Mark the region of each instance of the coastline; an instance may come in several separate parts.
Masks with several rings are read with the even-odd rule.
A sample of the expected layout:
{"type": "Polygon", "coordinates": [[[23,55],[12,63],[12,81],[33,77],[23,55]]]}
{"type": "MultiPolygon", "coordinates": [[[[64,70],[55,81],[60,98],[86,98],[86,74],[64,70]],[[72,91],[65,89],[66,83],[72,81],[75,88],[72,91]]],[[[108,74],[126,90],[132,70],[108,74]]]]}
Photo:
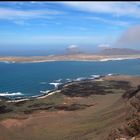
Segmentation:
{"type": "MultiPolygon", "coordinates": [[[[91,81],[69,83],[68,87],[62,88],[61,92],[55,95],[56,91],[52,92],[47,95],[37,98],[33,100],[25,101],[28,99],[16,101],[12,103],[2,102],[1,105],[1,126],[1,132],[5,126],[6,133],[3,133],[7,136],[12,136],[9,130],[16,134],[19,132],[24,139],[28,139],[29,136],[33,139],[37,137],[44,132],[44,128],[48,129],[47,134],[51,133],[52,134],[54,133],[58,134],[57,132],[61,125],[60,133],[62,133],[64,139],[70,136],[68,126],[69,126],[71,132],[74,128],[74,133],[71,134],[73,140],[73,135],[75,138],[75,132],[80,132],[79,137],[83,137],[83,132],[89,131],[93,134],[93,138],[95,138],[96,134],[93,133],[93,129],[98,134],[99,130],[102,136],[99,139],[104,135],[104,137],[110,136],[111,132],[115,130],[117,133],[120,129],[127,130],[121,126],[125,126],[126,129],[128,123],[131,122],[132,126],[127,128],[139,128],[138,118],[140,114],[134,112],[133,117],[128,120],[127,114],[133,112],[134,107],[129,104],[133,101],[134,105],[138,106],[139,104],[137,88],[140,82],[140,77],[133,77],[130,75],[122,75],[114,76],[111,74],[109,74],[104,77],[100,77],[103,81],[101,84],[97,82],[91,81]],[[23,130],[23,126],[26,131],[26,135],[24,135],[23,130]],[[76,90],[72,89],[76,86],[76,90]],[[31,131],[33,135],[29,135],[30,133],[31,131]],[[79,126],[84,129],[79,129],[79,126]],[[72,83],[75,85],[70,85],[72,83]],[[92,131],[90,130],[92,126],[92,131]],[[103,131],[106,129],[107,131],[103,131]]],[[[57,139],[59,135],[53,135],[46,137],[46,130],[44,135],[43,135],[42,139],[57,139]]],[[[16,135],[13,140],[20,138],[16,135]]],[[[60,140],[61,138],[59,134],[60,140]]],[[[90,134],[89,138],[91,138],[90,134]]],[[[86,139],[86,137],[83,138],[86,139]]]]}
{"type": "Polygon", "coordinates": [[[50,93],[46,94],[45,94],[34,96],[32,96],[28,98],[19,99],[9,100],[5,102],[14,103],[25,101],[28,101],[34,98],[35,99],[42,99],[47,97],[56,93],[59,93],[60,91],[61,90],[57,90],[53,91],[51,92],[50,90],[50,93]]]}
{"type": "Polygon", "coordinates": [[[67,55],[51,56],[39,56],[23,57],[17,57],[13,56],[9,57],[10,56],[0,57],[0,62],[7,63],[7,64],[12,63],[40,63],[47,62],[64,61],[98,61],[102,62],[106,61],[121,60],[136,59],[140,59],[140,55],[115,55],[117,56],[111,55],[92,55],[82,54],[79,54],[75,55],[67,55]]]}
{"type": "Polygon", "coordinates": [[[33,99],[37,100],[35,99],[42,99],[57,93],[60,93],[62,88],[67,87],[65,86],[73,85],[71,84],[87,81],[102,81],[102,78],[105,77],[114,76],[119,74],[108,74],[106,75],[95,75],[91,78],[76,80],[76,79],[74,80],[59,84],[58,86],[51,90],[43,94],[33,96],[27,97],[17,98],[19,97],[15,98],[7,99],[4,101],[11,103],[15,103],[19,102],[28,101],[33,99]]]}
{"type": "MultiPolygon", "coordinates": [[[[40,91],[41,94],[37,93],[39,94],[35,96],[13,96],[13,98],[7,97],[7,98],[4,96],[1,96],[1,98],[2,100],[2,97],[4,97],[3,100],[5,97],[5,100],[8,100],[14,102],[14,101],[16,102],[21,101],[28,100],[35,98],[44,98],[50,95],[52,95],[52,92],[58,91],[57,90],[58,82],[56,83],[49,83],[55,86],[55,88],[51,89],[51,91],[47,92],[49,91],[40,91]]],[[[98,60],[81,59],[71,60],[72,59],[66,60],[48,60],[50,61],[46,60],[41,60],[35,61],[35,60],[31,62],[27,61],[29,62],[25,62],[26,63],[36,63],[43,62],[58,61],[92,61],[90,62],[95,61],[93,62],[98,61],[102,61],[100,62],[109,61],[115,61],[113,60],[119,61],[129,59],[140,59],[140,56],[137,56],[133,57],[135,56],[131,57],[133,56],[129,57],[128,56],[126,57],[118,57],[102,58],[98,60]]],[[[66,80],[68,81],[64,83],[60,83],[62,84],[58,86],[66,85],[70,83],[72,83],[78,81],[87,80],[87,79],[89,80],[91,78],[91,80],[96,79],[94,78],[98,79],[97,78],[99,79],[97,75],[95,77],[95,75],[92,77],[88,78],[89,77],[81,77],[74,79],[69,80],[71,81],[66,80]]],[[[24,63],[24,62],[16,62],[19,63],[24,63]]],[[[111,76],[112,74],[108,74],[109,77],[109,75],[111,76]]],[[[98,76],[101,77],[101,75],[98,76]]],[[[35,57],[30,57],[33,58],[35,57]]],[[[14,62],[16,63],[15,60],[14,62]]],[[[76,54],[75,56],[77,56],[76,54]]],[[[106,74],[105,76],[107,76],[106,74]]],[[[81,55],[80,56],[81,58],[81,55]]],[[[7,64],[7,61],[6,62],[7,64]]],[[[13,61],[12,62],[13,64],[13,61]]]]}

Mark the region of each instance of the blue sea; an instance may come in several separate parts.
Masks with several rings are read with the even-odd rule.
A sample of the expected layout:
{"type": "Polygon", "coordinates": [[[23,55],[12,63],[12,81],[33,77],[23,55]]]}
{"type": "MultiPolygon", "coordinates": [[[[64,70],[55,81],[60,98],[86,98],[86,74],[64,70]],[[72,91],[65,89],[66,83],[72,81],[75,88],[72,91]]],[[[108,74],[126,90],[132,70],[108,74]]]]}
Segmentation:
{"type": "Polygon", "coordinates": [[[86,78],[91,78],[95,75],[101,75],[114,74],[135,75],[140,75],[140,59],[132,59],[130,60],[123,60],[103,61],[104,62],[98,61],[61,61],[34,63],[8,63],[0,62],[0,96],[19,97],[26,97],[39,95],[55,88],[55,85],[73,80],[78,80],[86,78]]]}

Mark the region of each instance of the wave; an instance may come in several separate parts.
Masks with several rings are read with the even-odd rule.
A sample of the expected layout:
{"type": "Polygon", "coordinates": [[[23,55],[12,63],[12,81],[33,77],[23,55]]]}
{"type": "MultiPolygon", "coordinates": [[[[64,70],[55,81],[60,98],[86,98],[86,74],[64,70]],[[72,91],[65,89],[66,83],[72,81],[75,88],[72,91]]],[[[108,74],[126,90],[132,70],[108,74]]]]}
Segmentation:
{"type": "Polygon", "coordinates": [[[0,93],[0,96],[15,96],[24,95],[20,92],[16,92],[12,93],[6,92],[2,92],[4,93],[0,93]]]}
{"type": "Polygon", "coordinates": [[[55,80],[55,82],[61,82],[63,80],[61,79],[57,79],[59,80],[55,80]]]}
{"type": "Polygon", "coordinates": [[[113,76],[115,74],[110,73],[108,74],[106,75],[108,76],[113,76]]]}
{"type": "Polygon", "coordinates": [[[57,82],[53,82],[48,84],[53,85],[54,85],[55,88],[59,87],[57,86],[63,83],[57,82]]]}
{"type": "Polygon", "coordinates": [[[104,59],[98,60],[102,62],[102,61],[106,61],[117,60],[123,60],[120,58],[110,58],[106,59],[106,58],[104,59]]]}
{"type": "Polygon", "coordinates": [[[49,92],[51,90],[47,90],[45,91],[40,91],[40,93],[44,93],[45,94],[49,92]]]}
{"type": "Polygon", "coordinates": [[[107,61],[120,60],[124,60],[135,59],[139,59],[137,58],[104,58],[106,59],[102,59],[98,61],[107,61]]]}
{"type": "Polygon", "coordinates": [[[99,78],[101,76],[99,75],[91,75],[93,79],[94,78],[99,78]]]}
{"type": "Polygon", "coordinates": [[[73,80],[69,78],[66,79],[67,82],[71,82],[73,80]]]}
{"type": "Polygon", "coordinates": [[[87,79],[87,77],[80,77],[75,80],[75,81],[79,81],[87,79]]]}

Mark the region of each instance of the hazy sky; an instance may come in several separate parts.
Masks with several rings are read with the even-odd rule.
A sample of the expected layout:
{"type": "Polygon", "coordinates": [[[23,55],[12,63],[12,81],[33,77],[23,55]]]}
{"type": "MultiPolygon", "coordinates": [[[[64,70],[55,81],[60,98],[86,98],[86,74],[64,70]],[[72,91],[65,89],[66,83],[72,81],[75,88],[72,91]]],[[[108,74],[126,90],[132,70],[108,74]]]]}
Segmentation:
{"type": "Polygon", "coordinates": [[[129,47],[134,47],[138,48],[140,43],[140,2],[36,2],[32,1],[30,2],[0,2],[0,50],[7,49],[21,49],[25,48],[36,49],[48,47],[57,46],[60,48],[61,46],[74,45],[83,46],[81,45],[87,44],[91,47],[106,46],[113,46],[117,45],[123,47],[127,47],[127,40],[129,40],[129,47]],[[136,46],[133,45],[135,38],[137,42],[136,46]]]}

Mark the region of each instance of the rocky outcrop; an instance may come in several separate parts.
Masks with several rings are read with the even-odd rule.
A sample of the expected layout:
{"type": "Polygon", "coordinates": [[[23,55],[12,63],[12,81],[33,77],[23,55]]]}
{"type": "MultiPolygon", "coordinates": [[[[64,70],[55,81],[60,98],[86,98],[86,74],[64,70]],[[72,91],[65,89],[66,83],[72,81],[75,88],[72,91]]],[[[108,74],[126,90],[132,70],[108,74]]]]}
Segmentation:
{"type": "Polygon", "coordinates": [[[126,92],[123,96],[122,95],[123,99],[127,99],[129,101],[127,101],[129,106],[128,113],[127,111],[126,121],[123,125],[116,129],[111,132],[108,137],[107,140],[140,140],[140,85],[135,88],[131,89],[131,90],[126,92]]]}
{"type": "Polygon", "coordinates": [[[13,110],[9,108],[5,105],[0,105],[0,114],[7,113],[12,111],[13,110]]]}
{"type": "Polygon", "coordinates": [[[92,95],[99,95],[114,94],[118,93],[118,90],[123,90],[127,91],[126,90],[131,88],[130,83],[125,81],[112,81],[114,80],[106,81],[93,81],[88,80],[86,81],[74,82],[71,84],[69,84],[65,86],[65,84],[62,88],[61,86],[61,93],[67,96],[72,97],[86,97],[92,95]]]}
{"type": "Polygon", "coordinates": [[[60,110],[69,111],[74,111],[84,109],[88,107],[90,107],[94,105],[94,104],[89,105],[85,104],[65,104],[67,105],[63,104],[56,105],[52,104],[43,104],[45,105],[41,104],[35,104],[37,105],[29,106],[28,107],[29,109],[24,111],[25,114],[30,114],[34,112],[32,111],[41,110],[58,111],[60,110]]]}

